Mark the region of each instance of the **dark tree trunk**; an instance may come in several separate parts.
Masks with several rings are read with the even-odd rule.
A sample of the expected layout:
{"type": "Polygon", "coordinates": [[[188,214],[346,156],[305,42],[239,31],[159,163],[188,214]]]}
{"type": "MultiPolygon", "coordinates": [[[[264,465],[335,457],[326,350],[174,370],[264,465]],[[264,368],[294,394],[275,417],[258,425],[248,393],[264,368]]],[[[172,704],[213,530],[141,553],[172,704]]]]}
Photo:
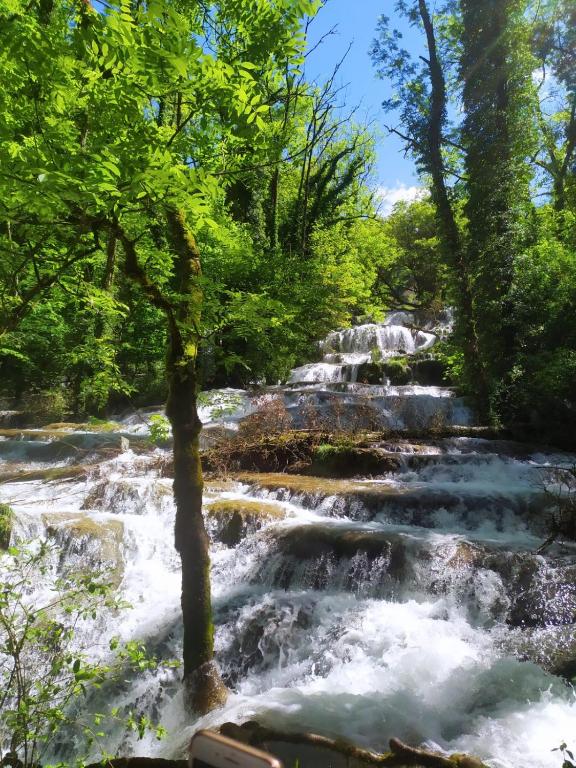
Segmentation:
{"type": "Polygon", "coordinates": [[[172,355],[169,364],[169,393],[167,405],[167,414],[172,426],[174,466],[174,494],[176,506],[175,546],[181,557],[182,569],[182,589],[181,600],[184,634],[183,659],[183,675],[190,709],[203,713],[225,702],[226,692],[213,661],[213,630],[211,600],[209,543],[202,512],[203,479],[199,447],[199,437],[202,426],[197,411],[195,366],[178,354],[172,355]]]}
{"type": "Polygon", "coordinates": [[[443,126],[446,114],[446,87],[444,74],[438,55],[435,33],[431,17],[425,0],[419,0],[419,11],[426,35],[428,52],[428,63],[431,86],[430,114],[427,133],[428,165],[432,180],[432,198],[435,205],[437,219],[446,255],[456,281],[458,296],[458,317],[468,375],[477,396],[483,416],[487,411],[488,390],[485,377],[480,360],[473,319],[473,306],[471,282],[464,246],[458,227],[446,183],[444,163],[442,155],[443,135],[443,126]]]}

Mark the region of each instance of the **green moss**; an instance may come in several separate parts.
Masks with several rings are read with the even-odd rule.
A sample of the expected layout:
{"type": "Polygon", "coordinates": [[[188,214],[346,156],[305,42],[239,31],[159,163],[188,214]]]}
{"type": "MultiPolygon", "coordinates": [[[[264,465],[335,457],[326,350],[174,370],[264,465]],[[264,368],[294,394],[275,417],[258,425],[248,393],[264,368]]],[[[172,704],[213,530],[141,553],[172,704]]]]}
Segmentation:
{"type": "Polygon", "coordinates": [[[361,481],[334,479],[315,476],[297,475],[291,475],[280,473],[242,473],[236,476],[240,481],[250,485],[271,490],[285,489],[294,494],[302,494],[307,493],[327,497],[332,496],[353,495],[372,496],[379,498],[402,494],[402,490],[397,487],[361,481]]]}
{"type": "Polygon", "coordinates": [[[6,504],[0,504],[0,550],[5,550],[9,547],[12,530],[14,514],[12,508],[6,504]]]}
{"type": "Polygon", "coordinates": [[[90,416],[89,422],[81,426],[88,431],[100,433],[116,432],[121,431],[121,426],[117,422],[99,419],[90,416]]]}
{"type": "Polygon", "coordinates": [[[384,369],[386,375],[389,379],[391,384],[396,385],[404,385],[410,383],[412,377],[412,373],[408,359],[405,357],[392,357],[387,360],[384,369]]]}
{"type": "Polygon", "coordinates": [[[208,508],[207,512],[209,516],[224,518],[233,514],[240,514],[243,518],[250,517],[257,517],[263,519],[280,518],[284,516],[284,512],[281,506],[271,503],[240,499],[226,499],[213,502],[208,508]]]}

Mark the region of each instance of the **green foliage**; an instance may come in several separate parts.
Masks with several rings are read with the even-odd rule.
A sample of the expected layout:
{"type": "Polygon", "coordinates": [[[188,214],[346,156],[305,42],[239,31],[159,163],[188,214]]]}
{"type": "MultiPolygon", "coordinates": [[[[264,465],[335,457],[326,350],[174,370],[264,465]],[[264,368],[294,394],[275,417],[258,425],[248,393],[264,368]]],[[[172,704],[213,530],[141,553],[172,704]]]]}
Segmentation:
{"type": "Polygon", "coordinates": [[[159,414],[153,414],[149,419],[150,441],[156,445],[161,446],[166,444],[170,438],[171,432],[170,423],[166,416],[159,414]]]}
{"type": "Polygon", "coordinates": [[[242,393],[213,391],[215,392],[202,392],[198,394],[197,402],[199,406],[210,408],[211,420],[221,419],[232,415],[241,405],[243,401],[242,393]]]}
{"type": "Polygon", "coordinates": [[[90,416],[85,427],[88,431],[101,432],[113,432],[118,431],[121,429],[120,425],[116,422],[98,418],[93,416],[90,416]]]}
{"type": "Polygon", "coordinates": [[[437,341],[433,348],[433,357],[445,366],[447,382],[454,386],[457,386],[461,393],[472,394],[472,391],[468,388],[466,376],[464,356],[457,339],[453,337],[437,341]]]}
{"type": "Polygon", "coordinates": [[[65,421],[66,417],[70,416],[70,404],[68,393],[62,388],[54,388],[48,390],[28,392],[21,400],[21,407],[29,415],[31,420],[36,424],[65,421]]]}
{"type": "Polygon", "coordinates": [[[382,362],[383,357],[381,349],[377,346],[370,349],[370,361],[374,364],[378,364],[382,362]]]}
{"type": "Polygon", "coordinates": [[[576,372],[576,325],[574,310],[576,303],[576,253],[574,249],[574,216],[570,213],[557,213],[550,207],[543,207],[538,214],[537,242],[518,258],[511,293],[514,310],[513,319],[518,330],[518,346],[510,376],[502,382],[498,390],[499,406],[507,420],[527,425],[531,429],[549,434],[552,439],[568,442],[576,424],[574,412],[575,395],[574,384],[576,372]]]}
{"type": "Polygon", "coordinates": [[[412,203],[400,202],[395,205],[393,211],[384,222],[382,234],[378,246],[384,250],[378,261],[378,274],[374,290],[385,307],[399,309],[440,309],[448,303],[449,285],[449,272],[441,246],[434,206],[429,200],[418,200],[412,203]]]}
{"type": "Polygon", "coordinates": [[[462,0],[462,51],[460,61],[465,115],[462,128],[467,179],[467,197],[465,207],[467,222],[467,260],[471,268],[474,322],[481,364],[489,392],[505,377],[512,364],[516,330],[510,320],[510,292],[514,276],[514,266],[531,237],[530,218],[531,203],[529,189],[531,171],[527,158],[534,146],[532,113],[534,92],[531,77],[535,64],[529,50],[525,0],[462,0]]]}
{"type": "Polygon", "coordinates": [[[14,513],[11,507],[7,504],[1,502],[0,507],[0,551],[8,549],[10,542],[12,530],[14,513]]]}
{"type": "Polygon", "coordinates": [[[65,730],[67,740],[74,734],[78,745],[77,760],[79,764],[94,748],[104,756],[99,746],[112,722],[117,721],[143,735],[150,728],[161,738],[162,734],[147,718],[141,718],[132,712],[125,714],[113,709],[105,713],[79,714],[78,704],[104,685],[125,675],[128,669],[143,670],[156,668],[157,663],[137,641],[121,645],[117,639],[110,641],[110,655],[96,661],[75,632],[84,620],[94,620],[103,610],[114,611],[124,610],[128,607],[115,598],[101,574],[78,573],[68,570],[58,573],[55,554],[46,543],[28,547],[12,547],[1,557],[0,610],[0,679],[3,687],[0,696],[0,754],[10,753],[20,759],[25,767],[35,765],[49,752],[52,742],[65,730]]]}

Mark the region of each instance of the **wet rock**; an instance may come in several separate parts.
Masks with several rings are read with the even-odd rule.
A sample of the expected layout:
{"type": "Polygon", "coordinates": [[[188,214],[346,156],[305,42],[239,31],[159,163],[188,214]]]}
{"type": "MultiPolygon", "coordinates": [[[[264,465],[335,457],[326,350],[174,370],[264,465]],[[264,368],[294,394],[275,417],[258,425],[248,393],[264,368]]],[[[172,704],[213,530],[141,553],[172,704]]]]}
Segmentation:
{"type": "Polygon", "coordinates": [[[126,450],[127,445],[126,441],[131,439],[133,444],[141,448],[150,448],[145,439],[140,436],[119,433],[51,432],[40,430],[0,430],[0,437],[8,438],[0,441],[0,457],[9,461],[20,460],[39,462],[52,462],[63,461],[72,459],[77,461],[89,455],[111,457],[126,450]]]}
{"type": "Polygon", "coordinates": [[[150,507],[157,508],[165,501],[172,499],[172,490],[169,485],[161,481],[154,481],[142,484],[129,479],[118,479],[116,480],[102,480],[91,488],[82,505],[81,509],[88,509],[101,510],[116,514],[122,513],[131,514],[145,514],[150,507]]]}
{"type": "Polygon", "coordinates": [[[234,547],[244,538],[260,529],[266,523],[283,518],[286,513],[285,509],[278,504],[242,499],[222,499],[212,503],[206,507],[206,515],[209,532],[213,538],[229,547],[234,547]]]}
{"type": "Polygon", "coordinates": [[[255,669],[272,668],[281,663],[281,659],[295,641],[295,637],[302,637],[311,625],[314,606],[314,600],[305,601],[304,605],[292,604],[288,596],[284,602],[281,597],[262,603],[253,609],[246,618],[241,609],[236,609],[219,618],[221,623],[226,623],[228,630],[226,642],[218,651],[218,657],[226,683],[233,686],[250,671],[255,669]]]}
{"type": "Polygon", "coordinates": [[[409,361],[406,357],[393,357],[387,359],[383,366],[384,370],[384,374],[392,385],[399,386],[409,384],[412,380],[412,372],[409,361]]]}
{"type": "Polygon", "coordinates": [[[25,412],[17,410],[0,410],[0,428],[16,428],[24,426],[28,418],[27,414],[25,412]]]}
{"type": "Polygon", "coordinates": [[[456,546],[456,551],[446,562],[447,567],[457,569],[475,567],[482,561],[484,554],[483,550],[476,546],[466,541],[459,541],[456,546]]]}
{"type": "Polygon", "coordinates": [[[446,385],[446,366],[442,361],[432,358],[427,359],[415,360],[411,361],[411,365],[413,380],[416,383],[423,386],[436,386],[440,387],[446,385]]]}
{"type": "Polygon", "coordinates": [[[5,472],[0,472],[0,482],[4,483],[38,481],[39,480],[47,482],[73,480],[75,479],[80,480],[85,479],[88,475],[88,467],[81,465],[68,465],[63,467],[52,467],[44,469],[38,469],[18,468],[5,472]]]}
{"type": "MultiPolygon", "coordinates": [[[[513,494],[493,490],[488,496],[482,488],[469,487],[464,483],[456,484],[452,487],[407,485],[400,486],[387,482],[374,482],[355,480],[339,480],[301,475],[290,475],[279,473],[254,474],[243,473],[236,476],[239,480],[248,484],[253,494],[296,503],[315,509],[322,508],[322,513],[334,517],[348,517],[355,520],[371,520],[375,518],[382,522],[398,522],[430,528],[438,526],[438,513],[454,515],[460,523],[471,529],[479,527],[489,515],[496,526],[502,526],[504,518],[512,514],[527,519],[532,513],[533,497],[524,493],[513,494]]],[[[529,518],[535,526],[543,524],[536,514],[529,518]]]]}
{"type": "Polygon", "coordinates": [[[430,557],[427,547],[397,533],[362,530],[315,524],[285,529],[275,529],[269,533],[272,543],[269,555],[254,575],[254,581],[266,583],[282,589],[309,588],[320,590],[327,589],[340,589],[366,596],[370,595],[395,594],[401,588],[415,584],[417,580],[413,565],[418,561],[428,561],[430,557]]]}
{"type": "Polygon", "coordinates": [[[365,362],[359,366],[357,374],[357,382],[373,385],[383,384],[385,380],[385,373],[383,364],[375,362],[365,362]]]}
{"type": "Polygon", "coordinates": [[[576,622],[576,565],[555,571],[540,574],[540,578],[534,578],[533,582],[530,587],[520,592],[515,600],[510,613],[509,622],[512,626],[533,627],[541,627],[559,625],[569,625],[576,622]]]}
{"type": "Polygon", "coordinates": [[[576,624],[566,626],[553,626],[541,628],[526,627],[510,629],[502,637],[500,645],[504,653],[516,655],[520,660],[533,662],[552,674],[563,677],[571,682],[576,678],[576,624]]]}
{"type": "Polygon", "coordinates": [[[113,586],[118,587],[123,578],[124,563],[122,550],[124,531],[123,523],[117,520],[97,521],[87,516],[76,513],[46,513],[42,515],[47,534],[59,547],[61,563],[66,562],[67,566],[76,561],[79,569],[87,569],[91,571],[101,571],[113,586]]]}

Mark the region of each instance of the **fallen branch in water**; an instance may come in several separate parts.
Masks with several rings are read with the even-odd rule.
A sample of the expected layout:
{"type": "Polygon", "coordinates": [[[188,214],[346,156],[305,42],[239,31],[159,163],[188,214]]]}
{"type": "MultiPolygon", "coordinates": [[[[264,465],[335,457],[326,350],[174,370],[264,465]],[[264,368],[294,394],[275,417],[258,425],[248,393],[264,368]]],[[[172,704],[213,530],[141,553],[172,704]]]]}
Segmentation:
{"type": "Polygon", "coordinates": [[[390,740],[390,753],[376,753],[342,739],[333,739],[313,733],[292,733],[277,730],[263,726],[256,722],[250,721],[241,726],[231,723],[225,723],[219,728],[222,734],[251,745],[260,747],[269,742],[280,742],[310,746],[326,749],[361,762],[368,766],[393,766],[409,768],[487,768],[481,761],[468,755],[456,754],[449,756],[439,753],[412,747],[395,738],[390,740]]]}

